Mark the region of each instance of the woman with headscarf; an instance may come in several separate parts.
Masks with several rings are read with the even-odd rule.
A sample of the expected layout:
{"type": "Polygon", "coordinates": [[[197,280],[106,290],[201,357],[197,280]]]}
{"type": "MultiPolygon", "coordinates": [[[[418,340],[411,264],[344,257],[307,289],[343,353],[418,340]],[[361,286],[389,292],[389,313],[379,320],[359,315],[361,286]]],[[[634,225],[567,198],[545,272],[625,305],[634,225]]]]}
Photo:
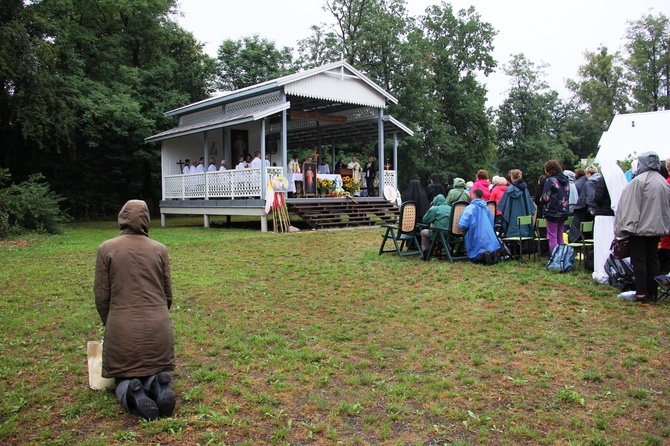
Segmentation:
{"type": "Polygon", "coordinates": [[[415,179],[416,180],[411,180],[402,196],[403,201],[414,201],[417,205],[418,213],[417,217],[417,221],[421,220],[429,208],[430,207],[430,203],[427,198],[427,195],[419,180],[415,179]]]}
{"type": "Polygon", "coordinates": [[[432,173],[430,176],[430,181],[428,185],[425,190],[426,190],[427,197],[429,202],[432,202],[435,197],[440,194],[446,197],[447,193],[446,187],[442,182],[440,176],[436,173],[432,173]]]}

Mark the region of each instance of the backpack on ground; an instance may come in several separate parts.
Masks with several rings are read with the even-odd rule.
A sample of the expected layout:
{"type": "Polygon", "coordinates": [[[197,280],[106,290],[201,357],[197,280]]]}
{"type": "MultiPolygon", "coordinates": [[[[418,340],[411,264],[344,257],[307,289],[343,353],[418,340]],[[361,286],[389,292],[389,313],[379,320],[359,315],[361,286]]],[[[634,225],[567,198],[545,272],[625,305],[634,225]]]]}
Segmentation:
{"type": "Polygon", "coordinates": [[[612,251],[605,262],[605,271],[609,278],[609,284],[617,287],[621,292],[635,289],[634,276],[633,268],[630,263],[630,258],[616,259],[612,251]]]}
{"type": "Polygon", "coordinates": [[[575,251],[573,247],[565,244],[560,244],[555,246],[551,254],[546,267],[549,270],[559,271],[561,273],[566,273],[571,271],[574,269],[575,251]]]}

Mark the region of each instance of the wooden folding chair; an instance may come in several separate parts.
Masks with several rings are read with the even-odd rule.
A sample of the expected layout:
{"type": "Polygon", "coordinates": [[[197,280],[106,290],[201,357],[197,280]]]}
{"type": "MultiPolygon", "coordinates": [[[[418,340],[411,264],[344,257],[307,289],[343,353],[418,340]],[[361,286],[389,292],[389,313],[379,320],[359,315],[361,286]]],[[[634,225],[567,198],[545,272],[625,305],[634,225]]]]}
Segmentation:
{"type": "Polygon", "coordinates": [[[382,242],[379,251],[379,256],[384,252],[395,252],[401,257],[412,255],[421,255],[421,250],[416,231],[418,207],[415,201],[406,201],[400,205],[399,219],[397,225],[383,225],[380,227],[385,228],[385,232],[382,236],[382,242]],[[394,249],[390,249],[384,250],[385,244],[389,239],[393,242],[394,249]]]}
{"type": "Polygon", "coordinates": [[[462,229],[458,227],[458,222],[465,208],[467,207],[469,203],[464,201],[459,201],[452,204],[450,227],[447,232],[445,240],[445,244],[447,245],[447,256],[450,262],[454,264],[454,260],[464,260],[468,259],[467,253],[465,249],[465,244],[464,233],[462,229]],[[460,255],[461,251],[464,253],[460,255]]]}

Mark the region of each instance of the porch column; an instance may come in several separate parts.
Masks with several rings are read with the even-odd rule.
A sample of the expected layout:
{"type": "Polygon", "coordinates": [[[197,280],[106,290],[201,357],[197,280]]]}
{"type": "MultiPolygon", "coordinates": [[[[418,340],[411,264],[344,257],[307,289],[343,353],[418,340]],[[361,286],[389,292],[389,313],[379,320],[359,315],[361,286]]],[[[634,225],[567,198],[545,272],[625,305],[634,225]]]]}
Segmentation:
{"type": "Polygon", "coordinates": [[[378,170],[379,174],[378,176],[379,180],[378,189],[378,196],[383,198],[384,180],[384,138],[383,113],[383,108],[379,108],[378,111],[378,170]]]}
{"type": "Polygon", "coordinates": [[[397,191],[398,185],[398,175],[399,171],[397,157],[398,140],[397,133],[393,133],[393,167],[395,171],[395,182],[394,187],[397,191]]]}
{"type": "MultiPolygon", "coordinates": [[[[283,109],[282,114],[281,136],[282,154],[282,164],[284,171],[285,176],[288,172],[287,143],[287,135],[286,131],[287,127],[287,111],[283,109]]],[[[282,98],[285,102],[285,96],[282,92],[282,98]]]]}
{"type": "Polygon", "coordinates": [[[261,199],[265,200],[266,176],[265,156],[266,150],[265,143],[266,137],[265,139],[266,131],[266,124],[267,118],[263,118],[261,122],[261,167],[261,199]]]}

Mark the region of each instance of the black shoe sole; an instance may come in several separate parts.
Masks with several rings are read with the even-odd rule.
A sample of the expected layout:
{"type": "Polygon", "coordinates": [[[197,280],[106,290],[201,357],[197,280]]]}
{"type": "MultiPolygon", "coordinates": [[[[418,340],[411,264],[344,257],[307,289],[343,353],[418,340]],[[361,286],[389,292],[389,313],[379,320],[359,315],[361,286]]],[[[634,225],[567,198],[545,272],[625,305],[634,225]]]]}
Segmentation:
{"type": "Polygon", "coordinates": [[[127,396],[130,410],[138,412],[145,420],[151,421],[159,417],[159,409],[156,403],[145,394],[142,384],[138,379],[133,379],[129,384],[127,396]]]}
{"type": "Polygon", "coordinates": [[[157,405],[161,417],[168,417],[172,415],[176,404],[176,398],[170,387],[171,377],[168,372],[160,372],[155,378],[151,386],[150,393],[157,405]]]}

